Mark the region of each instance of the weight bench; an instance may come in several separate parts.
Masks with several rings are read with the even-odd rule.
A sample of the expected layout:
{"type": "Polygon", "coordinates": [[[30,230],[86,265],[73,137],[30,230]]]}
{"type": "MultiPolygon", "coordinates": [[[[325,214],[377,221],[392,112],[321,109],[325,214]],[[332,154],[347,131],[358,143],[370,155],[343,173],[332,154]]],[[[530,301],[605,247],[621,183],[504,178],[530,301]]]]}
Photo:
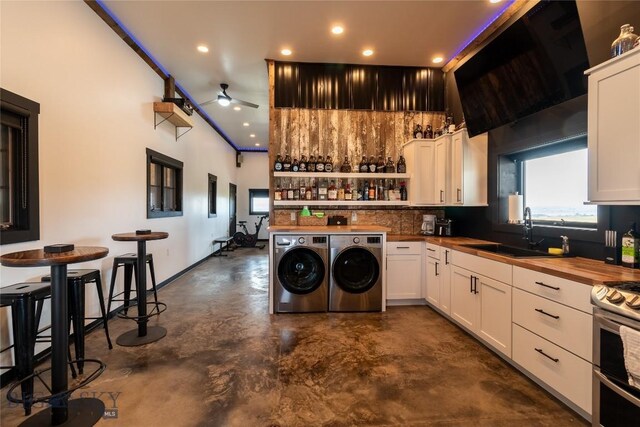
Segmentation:
{"type": "Polygon", "coordinates": [[[222,253],[225,249],[229,252],[233,251],[231,244],[233,241],[233,237],[220,237],[213,240],[213,246],[214,252],[213,250],[212,256],[216,257],[219,256],[228,256],[222,253]],[[216,250],[216,244],[219,244],[219,249],[216,250]]]}

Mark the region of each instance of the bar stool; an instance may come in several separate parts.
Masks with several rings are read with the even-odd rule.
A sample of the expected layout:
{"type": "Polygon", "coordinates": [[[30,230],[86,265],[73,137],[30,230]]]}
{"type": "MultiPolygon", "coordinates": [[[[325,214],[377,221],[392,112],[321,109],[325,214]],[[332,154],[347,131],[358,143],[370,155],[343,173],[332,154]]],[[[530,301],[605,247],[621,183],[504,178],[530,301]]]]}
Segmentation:
{"type": "MultiPolygon", "coordinates": [[[[126,316],[130,303],[130,292],[136,292],[135,286],[132,290],[132,278],[137,277],[137,254],[133,253],[129,253],[114,257],[107,310],[110,314],[112,302],[124,302],[123,312],[126,316]],[[123,265],[125,270],[124,285],[124,290],[114,295],[117,271],[123,265]],[[117,299],[121,294],[124,298],[117,299]]],[[[152,253],[147,253],[145,259],[150,271],[152,286],[151,292],[153,292],[156,314],[161,312],[158,301],[154,267],[152,253]]]]}
{"type": "MultiPolygon", "coordinates": [[[[33,374],[35,362],[35,347],[43,301],[51,294],[50,284],[38,283],[19,283],[6,287],[0,288],[0,306],[11,306],[12,316],[12,328],[14,344],[1,350],[3,352],[13,347],[15,366],[0,367],[3,369],[15,367],[18,381],[33,374]]],[[[20,384],[25,415],[30,415],[33,396],[33,377],[20,384]]]]}
{"type": "MultiPolygon", "coordinates": [[[[74,336],[74,344],[79,373],[83,374],[85,349],[84,343],[85,327],[85,320],[101,320],[103,325],[109,349],[113,349],[108,329],[108,318],[104,303],[104,297],[102,287],[100,271],[96,269],[78,269],[67,272],[67,281],[69,288],[68,298],[69,304],[69,312],[71,320],[70,325],[73,324],[74,336]],[[85,317],[85,285],[89,283],[95,283],[101,312],[102,317],[85,317]]],[[[42,283],[51,281],[50,275],[46,275],[41,278],[42,283]]]]}

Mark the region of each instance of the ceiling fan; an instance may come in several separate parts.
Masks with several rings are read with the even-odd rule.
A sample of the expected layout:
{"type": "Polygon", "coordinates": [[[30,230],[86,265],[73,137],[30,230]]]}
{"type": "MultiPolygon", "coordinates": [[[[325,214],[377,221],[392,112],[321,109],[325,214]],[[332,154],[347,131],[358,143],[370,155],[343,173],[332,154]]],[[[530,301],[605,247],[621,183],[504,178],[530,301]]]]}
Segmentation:
{"type": "Polygon", "coordinates": [[[214,99],[201,103],[200,106],[205,106],[211,104],[215,102],[222,106],[227,106],[232,103],[242,105],[253,108],[257,108],[260,107],[256,104],[230,97],[226,92],[229,86],[229,85],[225,83],[221,83],[220,86],[222,88],[222,92],[214,99]]]}

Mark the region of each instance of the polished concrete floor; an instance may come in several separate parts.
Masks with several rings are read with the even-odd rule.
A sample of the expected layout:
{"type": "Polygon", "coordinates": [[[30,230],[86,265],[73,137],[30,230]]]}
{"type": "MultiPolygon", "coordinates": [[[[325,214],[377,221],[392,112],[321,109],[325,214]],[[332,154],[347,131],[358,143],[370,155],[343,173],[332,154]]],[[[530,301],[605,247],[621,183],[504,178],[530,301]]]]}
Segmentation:
{"type": "MultiPolygon", "coordinates": [[[[392,307],[385,313],[336,313],[285,315],[268,315],[268,263],[266,249],[239,249],[225,258],[212,258],[161,290],[160,297],[169,307],[155,322],[169,329],[167,336],[160,341],[140,347],[115,347],[109,352],[101,329],[87,335],[87,357],[99,358],[107,364],[107,370],[89,386],[76,392],[73,396],[100,396],[108,409],[117,409],[117,418],[99,420],[99,426],[503,426],[553,426],[588,425],[585,421],[457,327],[427,307],[392,307]]],[[[8,404],[3,389],[1,421],[2,426],[16,425],[25,420],[21,409],[8,404]]],[[[133,322],[116,318],[109,323],[113,339],[133,327],[133,322]]]]}

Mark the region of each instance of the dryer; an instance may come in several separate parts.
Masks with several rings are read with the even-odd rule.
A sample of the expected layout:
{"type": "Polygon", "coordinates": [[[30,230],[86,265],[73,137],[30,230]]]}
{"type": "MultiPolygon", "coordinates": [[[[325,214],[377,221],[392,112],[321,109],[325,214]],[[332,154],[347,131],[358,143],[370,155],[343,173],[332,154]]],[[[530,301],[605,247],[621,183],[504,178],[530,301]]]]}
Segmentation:
{"type": "Polygon", "coordinates": [[[383,273],[382,269],[383,243],[382,235],[330,235],[330,259],[331,271],[329,287],[329,311],[352,312],[381,311],[383,302],[383,273]]]}
{"type": "Polygon", "coordinates": [[[274,265],[274,294],[274,312],[281,313],[327,312],[328,307],[328,237],[324,235],[274,235],[273,241],[274,265]]]}

